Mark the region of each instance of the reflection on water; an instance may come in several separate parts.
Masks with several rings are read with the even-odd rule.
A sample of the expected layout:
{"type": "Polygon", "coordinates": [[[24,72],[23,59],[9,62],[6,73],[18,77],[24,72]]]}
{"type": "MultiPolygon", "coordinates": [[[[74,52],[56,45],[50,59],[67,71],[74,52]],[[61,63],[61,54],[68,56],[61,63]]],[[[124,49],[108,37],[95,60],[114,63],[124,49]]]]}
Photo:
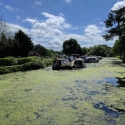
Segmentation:
{"type": "Polygon", "coordinates": [[[111,117],[118,118],[120,115],[121,114],[117,112],[104,105],[105,104],[101,102],[96,104],[95,103],[94,107],[101,110],[105,111],[106,115],[110,116],[111,117]]]}
{"type": "Polygon", "coordinates": [[[119,118],[121,114],[111,109],[107,106],[103,105],[105,104],[101,102],[96,104],[95,103],[94,108],[101,110],[103,110],[108,117],[110,119],[105,121],[109,122],[108,123],[108,125],[117,125],[116,121],[114,121],[116,120],[112,118],[119,118]]]}
{"type": "Polygon", "coordinates": [[[125,87],[125,78],[120,78],[116,77],[118,78],[104,78],[106,79],[106,83],[108,83],[114,86],[119,87],[125,87]]]}
{"type": "Polygon", "coordinates": [[[110,83],[111,85],[115,86],[119,85],[117,83],[118,79],[116,78],[107,78],[109,77],[105,78],[106,82],[106,83],[110,83]]]}

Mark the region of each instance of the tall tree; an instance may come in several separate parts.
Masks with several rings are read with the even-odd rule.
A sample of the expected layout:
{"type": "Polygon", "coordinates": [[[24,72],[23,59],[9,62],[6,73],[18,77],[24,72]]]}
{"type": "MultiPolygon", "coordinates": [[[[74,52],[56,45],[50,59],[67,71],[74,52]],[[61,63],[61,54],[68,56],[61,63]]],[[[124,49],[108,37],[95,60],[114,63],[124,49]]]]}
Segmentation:
{"type": "Polygon", "coordinates": [[[125,59],[125,49],[122,47],[120,46],[123,45],[124,45],[125,27],[125,6],[117,10],[111,10],[111,11],[108,16],[108,18],[105,22],[104,20],[106,28],[108,28],[108,30],[107,30],[105,35],[103,35],[103,37],[106,41],[110,40],[114,38],[114,36],[118,36],[120,41],[121,42],[117,42],[115,46],[115,49],[114,50],[117,48],[121,48],[121,49],[123,57],[123,62],[125,59]],[[120,47],[116,47],[117,45],[120,47]]]}
{"type": "Polygon", "coordinates": [[[30,37],[23,32],[23,31],[20,30],[16,33],[15,34],[14,40],[15,39],[17,43],[17,49],[15,55],[16,56],[20,56],[24,57],[28,56],[29,51],[33,50],[33,44],[30,37]]]}
{"type": "Polygon", "coordinates": [[[63,53],[68,54],[82,54],[82,50],[76,39],[74,39],[70,38],[70,39],[63,42],[63,53]]]}
{"type": "Polygon", "coordinates": [[[118,36],[120,38],[123,34],[125,32],[123,32],[125,28],[123,24],[125,23],[125,6],[117,10],[111,10],[111,11],[108,16],[108,20],[107,18],[104,22],[107,29],[108,28],[105,35],[102,35],[104,39],[108,41],[109,40],[110,40],[114,38],[114,36],[118,36]]]}

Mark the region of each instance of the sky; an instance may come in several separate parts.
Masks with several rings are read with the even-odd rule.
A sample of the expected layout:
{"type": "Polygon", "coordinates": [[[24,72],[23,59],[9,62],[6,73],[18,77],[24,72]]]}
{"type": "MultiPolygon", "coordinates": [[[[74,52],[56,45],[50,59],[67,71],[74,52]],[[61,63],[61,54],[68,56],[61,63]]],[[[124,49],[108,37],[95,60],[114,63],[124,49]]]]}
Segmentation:
{"type": "Polygon", "coordinates": [[[64,41],[69,39],[72,38],[77,40],[81,47],[87,47],[87,48],[92,46],[101,44],[105,44],[111,47],[114,45],[115,41],[118,38],[113,38],[115,39],[109,41],[105,41],[102,36],[106,33],[106,30],[104,22],[108,17],[109,12],[114,9],[115,10],[125,6],[125,0],[0,0],[0,18],[6,22],[9,26],[10,31],[13,33],[18,32],[16,31],[21,30],[30,37],[34,44],[39,44],[43,46],[48,49],[52,49],[56,51],[58,51],[62,50],[62,46],[64,41]]]}

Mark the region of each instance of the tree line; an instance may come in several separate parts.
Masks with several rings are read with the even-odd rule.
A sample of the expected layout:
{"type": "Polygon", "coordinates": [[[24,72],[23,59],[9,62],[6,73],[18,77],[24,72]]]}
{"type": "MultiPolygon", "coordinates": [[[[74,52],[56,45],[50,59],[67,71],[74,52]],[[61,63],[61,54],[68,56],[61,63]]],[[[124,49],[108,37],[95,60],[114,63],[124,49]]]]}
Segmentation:
{"type": "Polygon", "coordinates": [[[77,40],[72,38],[71,38],[68,40],[64,41],[63,46],[63,48],[62,53],[70,55],[70,54],[74,54],[87,55],[96,55],[106,57],[113,56],[112,49],[112,48],[106,45],[96,45],[92,47],[86,48],[88,47],[82,47],[79,45],[77,40]]]}
{"type": "Polygon", "coordinates": [[[0,18],[0,58],[8,56],[12,56],[16,57],[20,56],[23,57],[27,57],[28,55],[47,56],[54,56],[58,54],[71,54],[90,55],[97,55],[105,57],[118,55],[122,57],[124,62],[125,60],[125,6],[117,10],[111,10],[111,11],[108,15],[108,17],[104,22],[107,29],[105,34],[101,36],[107,41],[110,40],[112,40],[115,36],[119,38],[115,41],[113,48],[112,46],[112,48],[106,45],[96,45],[92,47],[86,48],[88,47],[81,47],[77,40],[72,38],[63,42],[62,51],[58,52],[55,51],[51,49],[52,50],[47,49],[41,45],[40,44],[34,45],[30,37],[27,35],[21,30],[20,30],[13,35],[13,37],[9,37],[12,35],[8,35],[9,28],[7,24],[2,20],[0,18]]]}

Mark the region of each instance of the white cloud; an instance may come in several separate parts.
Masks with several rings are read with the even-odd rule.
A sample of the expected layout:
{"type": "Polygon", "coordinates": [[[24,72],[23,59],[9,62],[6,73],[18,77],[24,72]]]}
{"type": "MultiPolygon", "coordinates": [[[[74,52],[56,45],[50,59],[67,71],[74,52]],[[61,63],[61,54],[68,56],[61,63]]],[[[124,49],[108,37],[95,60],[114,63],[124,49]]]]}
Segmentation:
{"type": "Polygon", "coordinates": [[[22,21],[24,22],[28,22],[32,24],[36,23],[37,21],[37,19],[32,19],[28,17],[22,21]]]}
{"type": "Polygon", "coordinates": [[[16,31],[21,30],[27,34],[30,35],[30,33],[29,29],[26,28],[16,24],[8,24],[9,26],[10,31],[13,33],[18,32],[16,31]]]}
{"type": "Polygon", "coordinates": [[[64,16],[62,17],[61,15],[57,16],[44,12],[42,14],[45,18],[46,16],[46,20],[42,21],[37,19],[33,19],[28,17],[29,18],[24,19],[24,22],[27,22],[31,24],[31,29],[29,29],[19,26],[20,25],[11,24],[12,29],[10,30],[14,32],[15,32],[19,29],[23,30],[26,34],[30,35],[32,40],[35,44],[40,44],[45,47],[49,49],[60,50],[62,50],[62,45],[64,41],[69,39],[72,38],[77,40],[81,46],[82,47],[86,46],[87,47],[94,46],[92,45],[105,44],[113,44],[113,41],[109,41],[106,43],[104,39],[103,39],[101,35],[102,35],[105,30],[105,28],[103,27],[99,27],[95,25],[92,25],[92,24],[85,27],[84,26],[84,30],[83,28],[81,29],[85,31],[81,35],[74,33],[76,34],[70,33],[66,33],[67,28],[69,28],[71,31],[72,29],[71,25],[66,23],[64,16]]]}
{"type": "Polygon", "coordinates": [[[41,1],[36,1],[35,4],[38,5],[42,5],[41,1]]]}
{"type": "Polygon", "coordinates": [[[115,4],[114,5],[111,9],[112,10],[117,10],[123,7],[124,5],[125,7],[125,0],[121,0],[123,1],[118,2],[115,4]]]}
{"type": "Polygon", "coordinates": [[[9,11],[17,11],[19,9],[15,8],[11,7],[13,6],[5,5],[5,8],[9,11]]]}
{"type": "Polygon", "coordinates": [[[47,26],[60,29],[66,28],[70,28],[71,26],[71,25],[66,23],[65,20],[65,19],[62,15],[56,16],[45,12],[41,12],[43,13],[41,14],[47,18],[45,22],[47,26]]]}
{"type": "Polygon", "coordinates": [[[16,16],[17,21],[18,19],[22,19],[21,18],[20,16],[16,16]]]}
{"type": "Polygon", "coordinates": [[[101,23],[101,25],[105,23],[103,22],[99,22],[100,25],[101,23]]]}
{"type": "Polygon", "coordinates": [[[68,3],[72,1],[71,0],[65,0],[67,4],[68,3]]]}
{"type": "Polygon", "coordinates": [[[85,28],[85,33],[87,34],[94,35],[92,34],[97,34],[101,33],[101,30],[99,29],[100,28],[95,25],[90,25],[85,28]]]}

